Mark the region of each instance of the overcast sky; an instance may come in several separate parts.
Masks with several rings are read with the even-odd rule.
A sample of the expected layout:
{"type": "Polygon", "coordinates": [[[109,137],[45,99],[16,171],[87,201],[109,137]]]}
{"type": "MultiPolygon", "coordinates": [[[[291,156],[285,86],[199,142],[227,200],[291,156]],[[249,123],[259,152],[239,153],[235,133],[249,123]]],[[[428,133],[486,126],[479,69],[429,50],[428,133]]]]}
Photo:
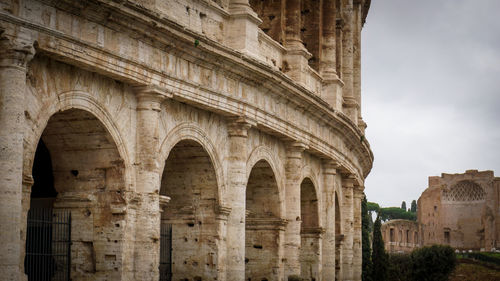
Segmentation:
{"type": "Polygon", "coordinates": [[[373,0],[362,34],[362,115],[368,125],[366,135],[375,156],[374,166],[365,183],[368,200],[387,206],[400,206],[402,201],[416,200],[428,185],[428,176],[438,176],[442,173],[462,173],[469,169],[492,170],[500,177],[500,0],[373,0]]]}

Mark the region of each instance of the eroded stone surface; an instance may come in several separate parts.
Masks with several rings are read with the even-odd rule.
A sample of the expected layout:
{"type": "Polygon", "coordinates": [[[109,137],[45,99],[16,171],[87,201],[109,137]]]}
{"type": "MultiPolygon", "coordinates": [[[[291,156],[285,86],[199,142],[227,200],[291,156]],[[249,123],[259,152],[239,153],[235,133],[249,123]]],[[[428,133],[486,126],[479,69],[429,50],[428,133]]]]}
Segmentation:
{"type": "Polygon", "coordinates": [[[24,266],[28,209],[42,207],[72,211],[71,280],[159,280],[159,268],[164,260],[161,225],[172,225],[172,280],[284,280],[291,275],[300,275],[307,280],[360,280],[360,193],[373,161],[360,113],[359,56],[360,32],[370,1],[350,1],[337,5],[332,1],[247,1],[243,0],[197,1],[178,0],[164,1],[3,1],[0,5],[0,119],[1,129],[0,210],[0,274],[10,280],[27,280],[24,266]]]}

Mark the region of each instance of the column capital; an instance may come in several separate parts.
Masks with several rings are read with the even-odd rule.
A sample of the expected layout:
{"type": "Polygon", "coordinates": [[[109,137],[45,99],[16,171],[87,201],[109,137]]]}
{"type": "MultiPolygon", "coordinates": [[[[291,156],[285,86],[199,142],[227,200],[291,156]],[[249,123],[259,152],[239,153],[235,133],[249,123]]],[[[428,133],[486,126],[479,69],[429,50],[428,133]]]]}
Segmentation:
{"type": "Polygon", "coordinates": [[[324,174],[329,174],[336,175],[338,170],[341,166],[339,162],[337,160],[333,159],[323,159],[322,162],[324,169],[324,174]]]}
{"type": "Polygon", "coordinates": [[[161,110],[160,106],[162,101],[168,98],[172,98],[173,94],[167,90],[157,85],[146,85],[144,86],[137,86],[133,87],[134,91],[135,91],[138,104],[137,109],[138,111],[143,110],[151,110],[159,112],[161,110]]]}
{"type": "Polygon", "coordinates": [[[356,178],[355,174],[351,173],[347,172],[349,173],[342,173],[342,187],[345,188],[354,188],[356,184],[356,178]]]}
{"type": "Polygon", "coordinates": [[[229,136],[234,137],[232,136],[247,137],[248,135],[248,131],[252,126],[256,126],[256,122],[247,118],[242,116],[237,116],[239,117],[234,117],[228,118],[228,132],[229,136]]]}
{"type": "Polygon", "coordinates": [[[34,41],[32,40],[30,35],[26,33],[18,32],[15,34],[9,34],[15,32],[8,30],[0,30],[0,67],[14,67],[19,68],[26,69],[27,63],[33,58],[35,54],[35,50],[33,46],[34,41]]]}
{"type": "Polygon", "coordinates": [[[353,193],[355,198],[362,199],[364,195],[364,187],[361,185],[357,185],[359,186],[354,186],[354,190],[353,188],[354,193],[353,193]]]}
{"type": "Polygon", "coordinates": [[[360,108],[359,104],[356,99],[355,97],[351,96],[344,96],[343,99],[343,106],[347,108],[353,108],[358,109],[360,108]]]}
{"type": "Polygon", "coordinates": [[[286,150],[287,158],[294,158],[298,159],[302,158],[302,154],[308,147],[305,143],[296,141],[294,141],[286,144],[286,150]]]}

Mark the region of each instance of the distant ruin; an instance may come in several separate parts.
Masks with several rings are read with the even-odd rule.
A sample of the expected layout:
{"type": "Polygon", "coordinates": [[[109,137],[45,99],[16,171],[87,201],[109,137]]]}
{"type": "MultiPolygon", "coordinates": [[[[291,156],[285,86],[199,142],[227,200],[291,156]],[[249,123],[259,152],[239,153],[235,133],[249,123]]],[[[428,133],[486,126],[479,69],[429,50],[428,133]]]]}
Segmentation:
{"type": "Polygon", "coordinates": [[[429,186],[421,195],[418,201],[417,222],[402,220],[387,221],[382,227],[386,250],[393,252],[410,252],[411,247],[401,248],[399,244],[408,245],[404,235],[405,230],[413,231],[418,234],[418,243],[413,243],[414,247],[438,244],[448,245],[458,250],[491,251],[500,248],[500,178],[494,176],[494,171],[486,171],[468,170],[462,174],[445,174],[429,177],[429,186]],[[403,237],[398,236],[403,230],[403,237]]]}

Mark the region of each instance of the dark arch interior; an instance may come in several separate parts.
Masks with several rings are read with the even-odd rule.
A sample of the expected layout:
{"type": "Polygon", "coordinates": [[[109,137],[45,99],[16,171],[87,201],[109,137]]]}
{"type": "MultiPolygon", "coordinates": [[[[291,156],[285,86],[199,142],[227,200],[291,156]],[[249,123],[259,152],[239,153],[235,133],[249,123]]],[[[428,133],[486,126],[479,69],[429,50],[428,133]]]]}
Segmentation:
{"type": "Polygon", "coordinates": [[[45,207],[52,207],[53,201],[58,194],[54,186],[54,179],[52,167],[52,161],[51,157],[50,152],[46,146],[42,139],[40,139],[36,151],[33,164],[32,174],[34,182],[32,189],[31,195],[30,208],[45,207]]]}

